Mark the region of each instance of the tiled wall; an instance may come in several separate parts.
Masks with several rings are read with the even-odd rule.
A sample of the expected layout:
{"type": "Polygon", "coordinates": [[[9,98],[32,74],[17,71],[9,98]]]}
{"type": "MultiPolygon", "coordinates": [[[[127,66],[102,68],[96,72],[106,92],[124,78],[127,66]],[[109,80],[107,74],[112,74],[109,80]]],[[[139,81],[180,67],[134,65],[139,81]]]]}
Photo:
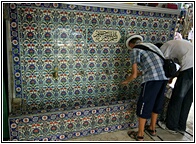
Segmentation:
{"type": "Polygon", "coordinates": [[[132,127],[132,128],[137,126],[137,118],[135,114],[135,108],[136,106],[134,101],[132,102],[126,102],[108,106],[97,107],[66,111],[45,113],[36,114],[30,115],[15,116],[9,118],[10,128],[10,139],[13,141],[33,141],[37,140],[42,141],[60,141],[67,140],[71,138],[103,133],[105,132],[109,132],[113,131],[120,130],[132,127]]]}
{"type": "Polygon", "coordinates": [[[25,140],[33,140],[37,139],[42,140],[45,138],[52,139],[52,134],[56,139],[61,139],[59,136],[64,135],[62,139],[70,137],[63,132],[69,133],[86,130],[88,131],[97,128],[101,128],[105,129],[109,126],[118,128],[121,122],[128,127],[133,122],[132,126],[136,125],[135,120],[129,118],[136,116],[131,111],[135,109],[120,110],[123,107],[134,107],[136,101],[140,90],[140,79],[135,80],[128,86],[123,86],[119,84],[127,75],[130,71],[130,63],[128,50],[125,46],[126,36],[128,33],[139,34],[143,36],[145,42],[164,42],[173,38],[177,15],[162,13],[123,9],[73,5],[67,4],[48,3],[24,4],[25,3],[9,4],[10,24],[10,29],[12,48],[13,67],[14,71],[15,97],[22,99],[21,105],[18,111],[12,111],[13,117],[10,117],[11,133],[12,139],[25,140]],[[116,31],[120,34],[120,38],[117,42],[107,40],[98,42],[93,40],[93,32],[97,30],[111,30],[116,31]],[[83,110],[91,111],[91,115],[88,118],[83,110]],[[115,112],[107,111],[111,107],[115,109],[115,112]],[[45,130],[50,132],[45,135],[45,130]],[[69,111],[73,117],[69,117],[69,111]],[[121,108],[118,103],[122,103],[121,108]],[[62,119],[63,111],[65,115],[62,119]],[[101,114],[102,107],[104,112],[101,114]],[[45,120],[44,121],[44,117],[49,117],[45,120]],[[19,114],[23,115],[19,118],[19,114]],[[72,124],[68,124],[73,120],[72,124]],[[76,125],[84,125],[79,127],[76,125]]]}

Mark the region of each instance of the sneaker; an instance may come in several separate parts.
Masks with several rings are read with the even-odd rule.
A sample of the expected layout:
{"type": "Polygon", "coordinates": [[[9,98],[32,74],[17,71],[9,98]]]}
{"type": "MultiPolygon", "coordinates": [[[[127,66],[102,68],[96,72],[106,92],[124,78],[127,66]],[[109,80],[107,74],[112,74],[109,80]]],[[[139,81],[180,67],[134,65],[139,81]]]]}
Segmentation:
{"type": "Polygon", "coordinates": [[[166,126],[163,122],[159,121],[158,121],[157,125],[161,128],[165,130],[166,128],[166,126]]]}
{"type": "Polygon", "coordinates": [[[174,134],[178,134],[178,131],[172,130],[171,130],[166,127],[165,131],[166,129],[169,133],[174,134]]]}

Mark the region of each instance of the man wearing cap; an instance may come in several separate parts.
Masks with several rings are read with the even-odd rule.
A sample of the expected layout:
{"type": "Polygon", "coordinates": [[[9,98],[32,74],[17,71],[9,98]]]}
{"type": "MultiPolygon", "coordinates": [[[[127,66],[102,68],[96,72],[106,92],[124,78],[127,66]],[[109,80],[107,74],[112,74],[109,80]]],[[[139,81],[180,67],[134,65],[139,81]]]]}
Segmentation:
{"type": "Polygon", "coordinates": [[[143,45],[147,47],[152,50],[157,52],[164,57],[162,53],[159,49],[158,47],[151,43],[143,43],[143,39],[142,36],[138,35],[128,35],[128,37],[126,41],[126,44],[127,48],[131,50],[130,53],[130,57],[132,65],[132,73],[121,84],[125,85],[129,83],[140,75],[142,76],[141,93],[138,100],[136,113],[138,117],[138,121],[139,123],[137,132],[133,131],[128,131],[128,135],[132,138],[136,139],[138,141],[143,141],[144,139],[144,132],[146,121],[146,119],[151,119],[150,125],[146,126],[146,130],[153,136],[157,135],[156,134],[155,125],[156,127],[156,121],[159,113],[160,114],[161,113],[163,105],[164,99],[164,93],[166,85],[168,81],[168,80],[165,75],[163,68],[163,60],[156,54],[150,51],[137,48],[137,45],[143,45]],[[140,67],[141,71],[138,71],[138,67],[140,67]]]}

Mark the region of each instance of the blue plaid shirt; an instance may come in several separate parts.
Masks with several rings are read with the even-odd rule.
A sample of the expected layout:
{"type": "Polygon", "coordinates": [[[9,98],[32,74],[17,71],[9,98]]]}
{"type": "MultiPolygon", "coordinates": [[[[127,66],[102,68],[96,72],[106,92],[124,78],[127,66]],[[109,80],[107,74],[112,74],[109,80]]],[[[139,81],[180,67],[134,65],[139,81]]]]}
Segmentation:
{"type": "Polygon", "coordinates": [[[137,65],[141,68],[142,74],[142,83],[144,83],[148,81],[161,80],[168,80],[165,75],[163,68],[163,60],[156,54],[152,52],[147,50],[137,49],[137,47],[135,48],[133,48],[130,53],[131,58],[131,62],[132,64],[137,63],[137,65]]]}

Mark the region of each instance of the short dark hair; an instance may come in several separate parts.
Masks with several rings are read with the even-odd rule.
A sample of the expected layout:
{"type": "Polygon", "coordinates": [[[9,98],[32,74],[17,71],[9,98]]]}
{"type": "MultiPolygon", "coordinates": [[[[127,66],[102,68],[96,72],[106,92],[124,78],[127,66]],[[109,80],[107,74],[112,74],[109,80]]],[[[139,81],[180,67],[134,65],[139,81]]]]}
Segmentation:
{"type": "Polygon", "coordinates": [[[130,40],[129,43],[130,45],[130,43],[135,44],[141,42],[141,39],[139,38],[134,38],[130,40]]]}
{"type": "Polygon", "coordinates": [[[162,43],[157,43],[153,45],[157,46],[159,48],[164,44],[162,43]]]}

